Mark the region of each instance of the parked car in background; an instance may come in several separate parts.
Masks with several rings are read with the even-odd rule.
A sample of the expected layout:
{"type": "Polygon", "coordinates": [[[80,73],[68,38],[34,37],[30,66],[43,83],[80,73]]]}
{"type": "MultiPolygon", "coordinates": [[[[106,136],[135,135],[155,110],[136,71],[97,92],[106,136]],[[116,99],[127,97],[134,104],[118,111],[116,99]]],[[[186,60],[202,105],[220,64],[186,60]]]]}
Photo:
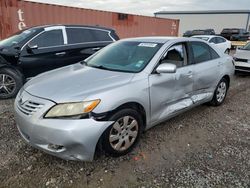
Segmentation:
{"type": "Polygon", "coordinates": [[[235,65],[235,69],[236,73],[246,73],[250,74],[250,42],[248,42],[245,46],[241,48],[237,48],[236,51],[236,53],[234,55],[235,65]]]}
{"type": "Polygon", "coordinates": [[[186,31],[184,34],[183,32],[183,37],[191,37],[192,36],[192,32],[193,31],[190,30],[186,31]]]}
{"type": "Polygon", "coordinates": [[[21,135],[31,145],[50,154],[69,160],[92,160],[98,144],[108,154],[115,156],[124,155],[130,151],[138,141],[142,132],[172,117],[203,103],[209,103],[215,106],[221,105],[225,99],[230,84],[231,76],[234,72],[234,67],[232,57],[221,53],[206,42],[193,38],[144,37],[140,38],[126,39],[113,43],[82,62],[45,73],[38,76],[26,83],[17,96],[15,102],[15,118],[21,135]]]}
{"type": "Polygon", "coordinates": [[[68,65],[73,64],[86,58],[93,54],[100,49],[114,41],[119,39],[114,30],[106,28],[89,26],[71,25],[51,25],[49,26],[41,26],[32,28],[19,32],[4,40],[0,41],[0,99],[14,97],[27,79],[35,76],[43,72],[47,71],[68,65]]]}
{"type": "Polygon", "coordinates": [[[183,37],[190,37],[196,35],[215,35],[215,33],[214,29],[206,29],[202,30],[198,30],[186,31],[183,35],[183,37]]]}
{"type": "Polygon", "coordinates": [[[235,41],[245,41],[250,40],[250,33],[245,30],[247,29],[231,28],[226,28],[224,29],[223,29],[220,35],[228,40],[235,41]]]}
{"type": "Polygon", "coordinates": [[[230,53],[231,45],[232,47],[231,41],[229,41],[223,37],[214,35],[198,35],[194,36],[191,37],[195,38],[198,38],[206,41],[210,43],[220,50],[221,52],[229,54],[230,53]]]}

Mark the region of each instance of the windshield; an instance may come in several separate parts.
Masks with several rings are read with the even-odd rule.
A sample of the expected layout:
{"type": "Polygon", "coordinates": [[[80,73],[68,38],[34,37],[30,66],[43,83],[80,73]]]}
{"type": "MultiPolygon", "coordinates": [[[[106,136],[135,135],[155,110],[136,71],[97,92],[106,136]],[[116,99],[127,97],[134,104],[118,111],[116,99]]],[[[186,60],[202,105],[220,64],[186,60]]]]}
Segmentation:
{"type": "Polygon", "coordinates": [[[238,34],[239,33],[239,29],[223,29],[222,33],[226,33],[224,34],[229,33],[238,34]]]}
{"type": "Polygon", "coordinates": [[[242,49],[245,50],[250,50],[250,42],[246,44],[242,49]]]}
{"type": "Polygon", "coordinates": [[[205,31],[201,30],[193,30],[192,34],[195,35],[200,35],[205,34],[205,31]]]}
{"type": "Polygon", "coordinates": [[[4,46],[9,47],[15,44],[17,44],[33,34],[33,33],[37,31],[34,29],[28,29],[30,30],[21,31],[16,33],[10,37],[5,39],[1,41],[0,42],[0,46],[4,46]]]}
{"type": "Polygon", "coordinates": [[[132,72],[134,73],[142,71],[153,57],[163,44],[157,43],[140,42],[134,41],[121,41],[112,44],[97,53],[97,54],[86,60],[86,65],[89,66],[104,69],[116,71],[128,72],[132,72]]]}
{"type": "Polygon", "coordinates": [[[196,38],[201,39],[207,41],[210,39],[207,37],[193,37],[196,38]]]}

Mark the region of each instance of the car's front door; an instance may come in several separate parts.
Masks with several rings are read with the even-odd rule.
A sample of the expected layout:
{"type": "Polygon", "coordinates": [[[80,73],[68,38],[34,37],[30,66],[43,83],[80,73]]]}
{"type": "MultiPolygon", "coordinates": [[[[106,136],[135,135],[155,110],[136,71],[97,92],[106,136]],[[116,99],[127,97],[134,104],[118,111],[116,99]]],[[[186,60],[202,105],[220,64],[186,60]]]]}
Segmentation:
{"type": "Polygon", "coordinates": [[[178,43],[169,48],[158,64],[164,63],[168,63],[175,64],[177,67],[176,73],[163,73],[159,74],[154,72],[149,76],[150,94],[151,101],[151,123],[154,124],[180,112],[180,111],[189,107],[193,105],[191,98],[193,90],[193,75],[192,66],[194,65],[189,65],[187,53],[187,43],[178,43]]]}
{"type": "Polygon", "coordinates": [[[215,89],[219,81],[220,75],[220,69],[222,65],[223,62],[220,61],[220,57],[215,50],[210,47],[210,46],[203,42],[199,42],[195,41],[189,43],[190,51],[192,51],[193,71],[194,82],[194,86],[193,88],[194,90],[192,98],[195,104],[196,103],[201,103],[205,101],[210,99],[213,95],[215,89]]]}
{"type": "Polygon", "coordinates": [[[56,27],[51,27],[46,29],[34,38],[27,44],[22,48],[20,56],[20,64],[23,70],[25,77],[27,78],[35,76],[40,73],[54,69],[60,67],[60,62],[62,62],[65,58],[67,52],[65,50],[65,45],[67,44],[67,40],[65,36],[65,30],[63,26],[60,26],[56,27]]]}

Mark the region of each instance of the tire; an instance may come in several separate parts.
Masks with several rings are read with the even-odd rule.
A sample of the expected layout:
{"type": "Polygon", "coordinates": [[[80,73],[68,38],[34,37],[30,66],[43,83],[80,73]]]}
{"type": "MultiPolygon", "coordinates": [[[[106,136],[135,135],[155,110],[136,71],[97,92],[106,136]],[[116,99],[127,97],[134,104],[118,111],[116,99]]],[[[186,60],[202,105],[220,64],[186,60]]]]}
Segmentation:
{"type": "Polygon", "coordinates": [[[218,106],[222,104],[224,101],[226,97],[229,86],[229,82],[224,78],[222,78],[218,84],[214,93],[214,95],[212,101],[209,103],[214,106],[218,106]]]}
{"type": "Polygon", "coordinates": [[[136,144],[141,136],[143,123],[142,118],[138,112],[132,109],[121,109],[121,110],[112,115],[109,119],[111,121],[115,121],[104,133],[102,136],[102,148],[106,154],[108,154],[114,157],[118,157],[126,154],[130,152],[136,144]],[[126,120],[128,122],[126,127],[124,127],[126,120]]]}
{"type": "Polygon", "coordinates": [[[19,72],[11,68],[3,68],[1,69],[0,70],[0,99],[6,99],[15,97],[20,89],[23,85],[23,81],[22,77],[19,72]]]}

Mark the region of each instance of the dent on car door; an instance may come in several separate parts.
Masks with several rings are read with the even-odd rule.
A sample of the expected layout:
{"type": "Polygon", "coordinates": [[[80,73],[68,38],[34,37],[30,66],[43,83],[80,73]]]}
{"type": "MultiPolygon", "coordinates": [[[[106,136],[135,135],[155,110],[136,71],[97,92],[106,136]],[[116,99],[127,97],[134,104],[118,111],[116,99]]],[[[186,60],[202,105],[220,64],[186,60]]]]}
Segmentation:
{"type": "Polygon", "coordinates": [[[189,43],[193,58],[194,66],[193,65],[194,86],[194,90],[193,94],[192,99],[195,103],[201,103],[205,101],[210,100],[213,95],[215,88],[219,81],[220,73],[220,56],[208,45],[202,42],[193,42],[189,43]]]}
{"type": "Polygon", "coordinates": [[[190,97],[191,97],[193,90],[193,80],[192,65],[187,65],[187,61],[186,48],[184,44],[178,44],[171,47],[160,61],[159,64],[168,63],[175,64],[177,67],[176,73],[165,73],[157,74],[159,73],[154,73],[149,76],[150,91],[151,103],[151,120],[153,124],[161,121],[179,112],[180,111],[193,105],[193,103],[190,97]]]}
{"type": "Polygon", "coordinates": [[[64,43],[65,43],[62,31],[62,29],[55,29],[53,30],[45,31],[41,33],[27,44],[28,45],[24,46],[21,52],[20,57],[21,66],[23,70],[26,77],[31,77],[35,76],[40,73],[60,67],[63,60],[66,54],[64,50],[64,43]]]}
{"type": "MultiPolygon", "coordinates": [[[[67,56],[67,60],[68,64],[76,63],[77,62],[83,60],[87,58],[112,42],[112,40],[109,36],[109,40],[105,41],[100,38],[98,38],[97,33],[97,32],[99,32],[94,29],[90,29],[82,27],[68,27],[67,29],[66,27],[67,34],[68,44],[66,48],[68,53],[67,56]]],[[[106,31],[107,35],[109,34],[106,31]]]]}

